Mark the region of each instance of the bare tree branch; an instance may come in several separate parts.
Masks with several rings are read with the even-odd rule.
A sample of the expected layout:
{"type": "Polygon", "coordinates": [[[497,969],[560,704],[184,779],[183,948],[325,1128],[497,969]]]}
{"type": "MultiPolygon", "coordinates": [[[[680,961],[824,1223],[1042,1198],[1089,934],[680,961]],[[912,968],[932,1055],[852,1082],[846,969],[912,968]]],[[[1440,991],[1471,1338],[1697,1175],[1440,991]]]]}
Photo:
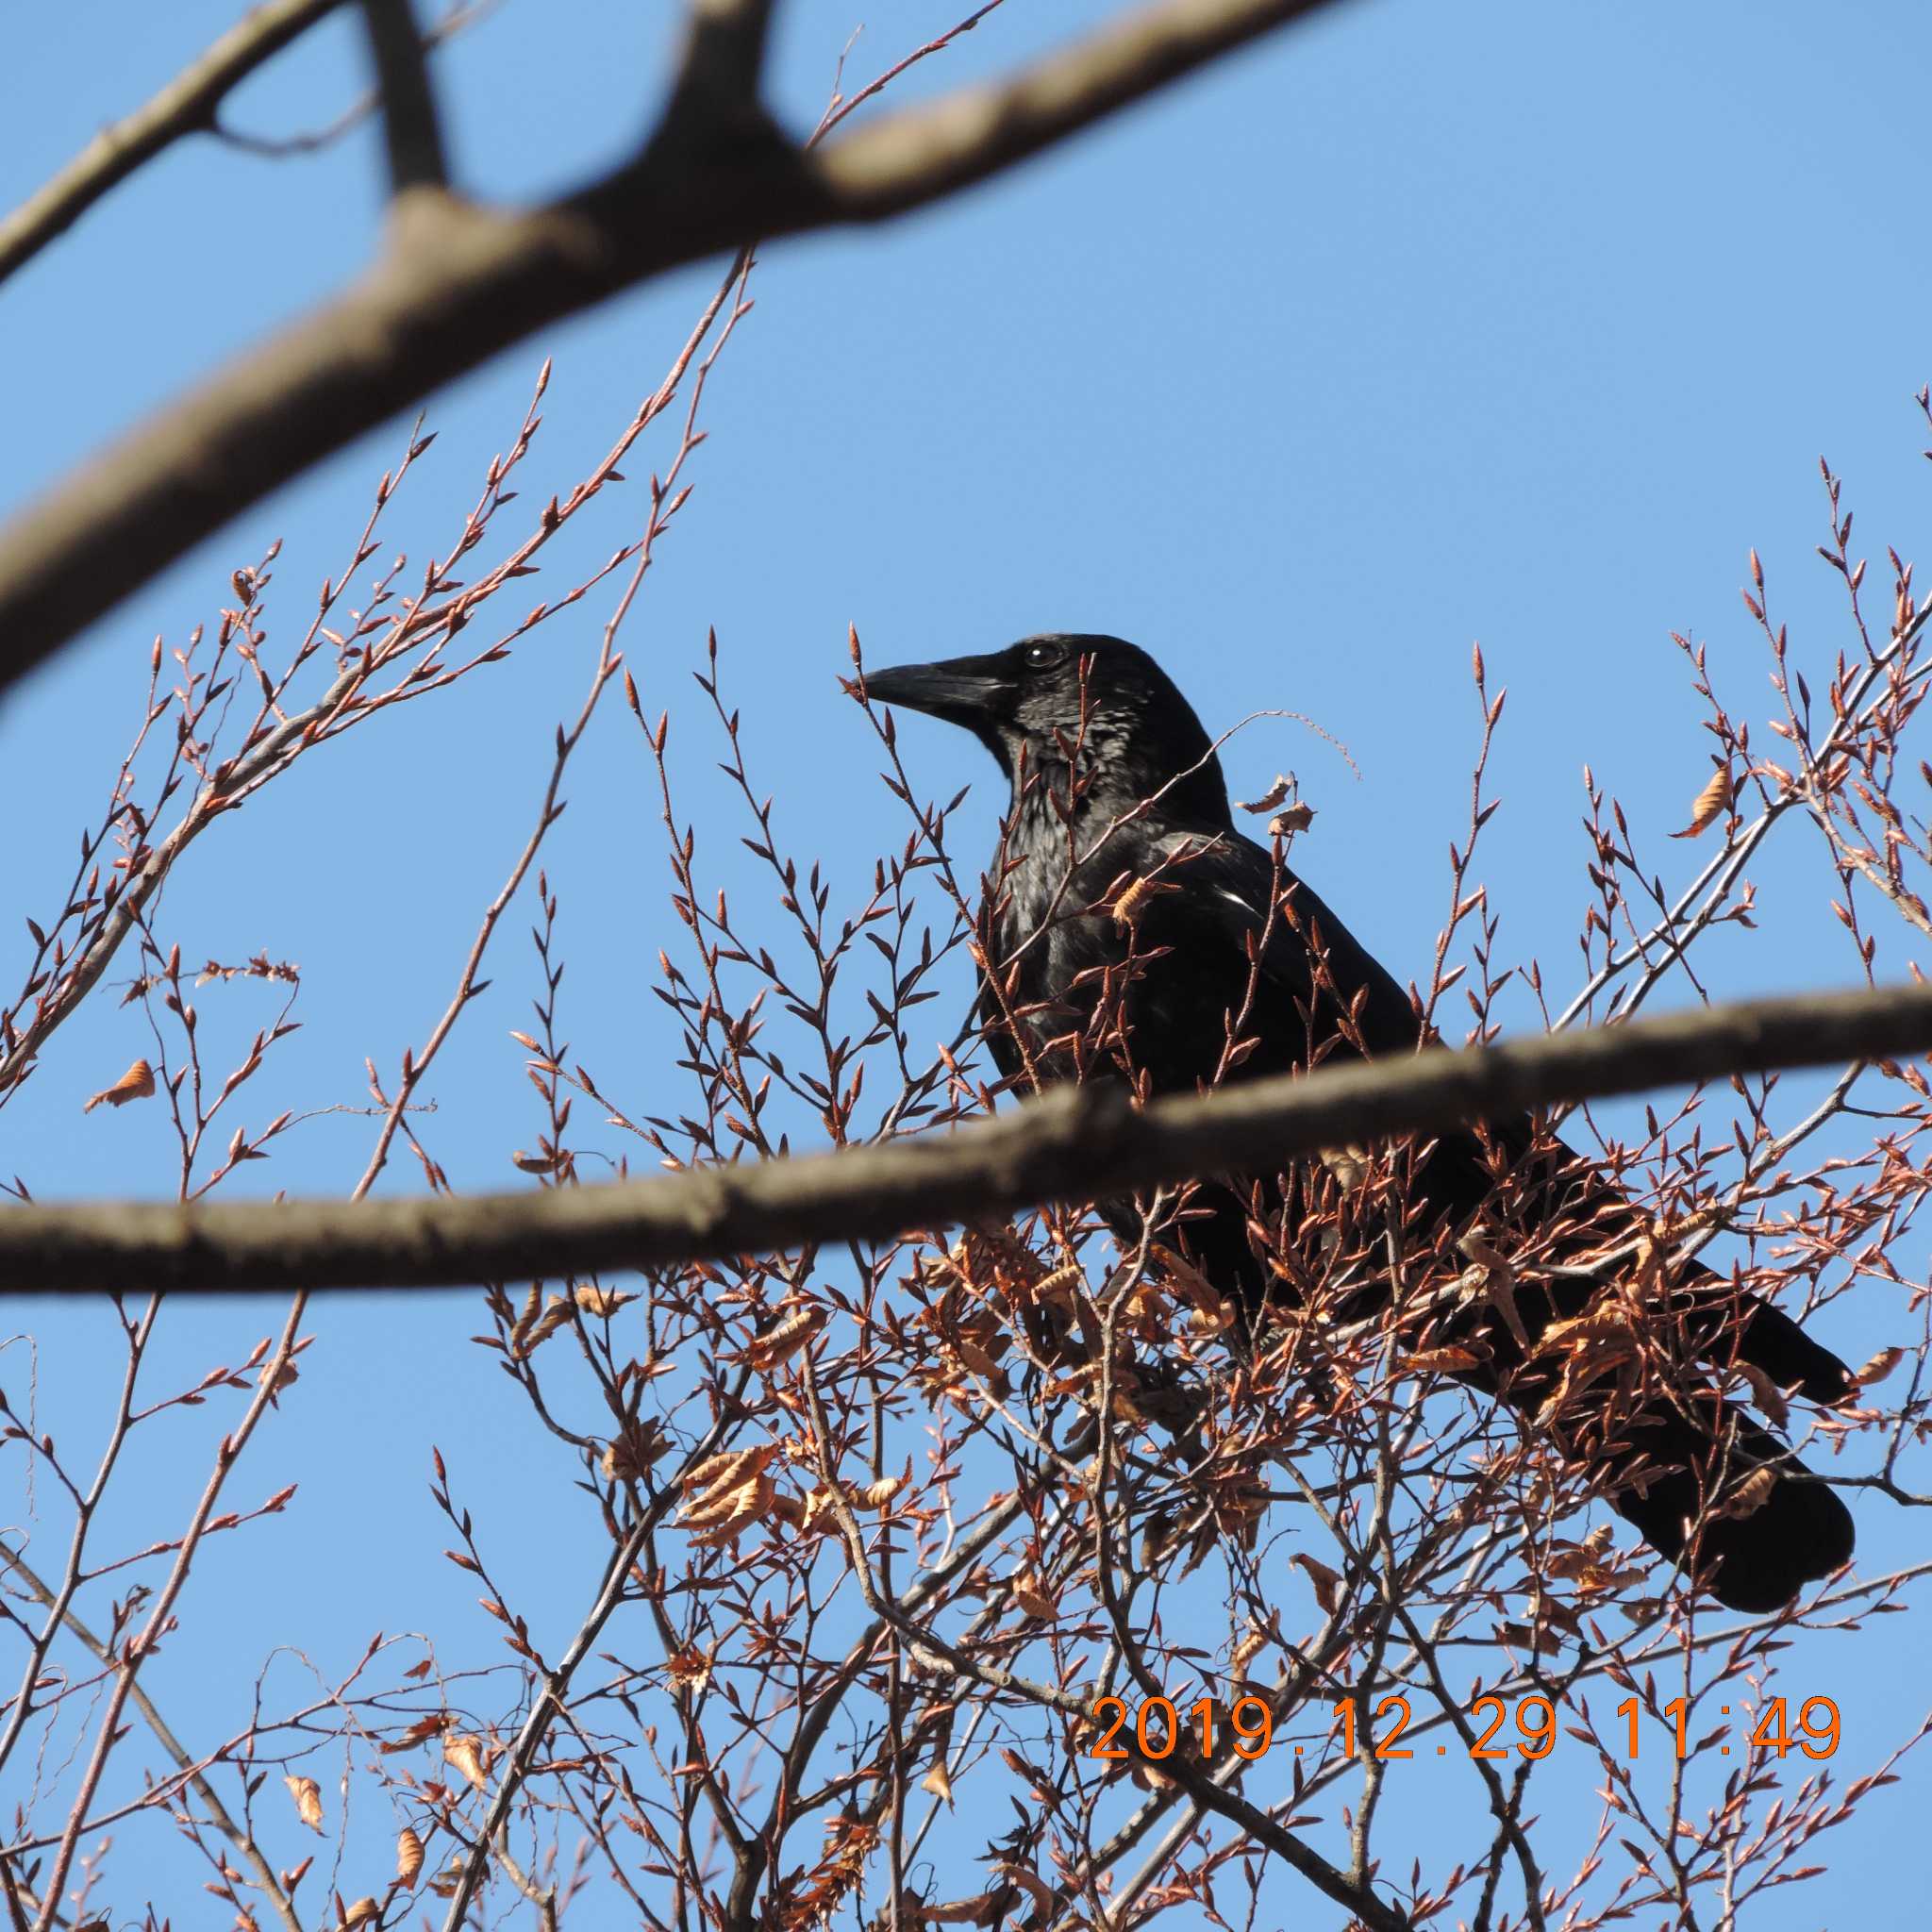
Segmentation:
{"type": "MultiPolygon", "coordinates": [[[[303,1932],[295,1907],[253,1836],[232,1818],[200,1767],[180,1741],[142,1686],[136,1680],[128,1692],[160,1744],[174,1761],[185,1784],[192,1788],[207,1808],[210,1823],[248,1862],[256,1882],[289,1932],[303,1932]]],[[[63,1606],[54,1592],[17,1551],[0,1542],[0,1562],[15,1574],[38,1602],[56,1612],[59,1622],[109,1671],[117,1667],[112,1651],[70,1607],[63,1606]]]]}
{"type": "Polygon", "coordinates": [[[399,199],[382,260],[341,295],[232,363],[83,466],[0,532],[0,689],[45,659],[67,639],[245,508],[400,408],[546,324],[675,266],[762,238],[887,218],[942,197],[1008,167],[1265,31],[1316,9],[1324,0],[1161,0],[1003,81],[889,118],[808,155],[769,138],[709,145],[655,142],[641,158],[577,194],[530,211],[491,212],[424,186],[399,199]]]}
{"type": "Polygon", "coordinates": [[[1322,1149],[1551,1105],[1745,1073],[1924,1052],[1932,1046],[1932,988],[1915,985],[1695,1008],[1666,1018],[1457,1052],[1442,1050],[1248,1083],[1135,1109],[1109,1087],[1063,1088],[950,1136],[578,1189],[348,1204],[319,1200],[271,1204],[22,1206],[0,1216],[0,1290],[210,1290],[445,1285],[676,1263],[852,1238],[880,1238],[1051,1202],[1077,1201],[1220,1171],[1265,1166],[1322,1149]]]}
{"type": "Polygon", "coordinates": [[[383,108],[386,148],[392,192],[400,193],[412,187],[445,187],[447,175],[440,121],[421,38],[409,0],[360,0],[383,108]]]}
{"type": "Polygon", "coordinates": [[[272,0],[257,8],[142,107],[121,121],[102,129],[78,156],[16,210],[0,221],[0,280],[4,280],[69,227],[96,202],[159,152],[186,135],[212,130],[219,105],[240,82],[339,6],[341,0],[272,0]]]}
{"type": "MultiPolygon", "coordinates": [[[[292,133],[274,135],[240,128],[217,117],[210,130],[224,143],[254,158],[276,160],[313,154],[328,147],[381,108],[380,89],[370,88],[325,124],[292,133]]],[[[425,51],[433,50],[464,30],[484,21],[501,6],[504,0],[453,0],[447,10],[431,25],[423,30],[420,42],[425,51]]]]}
{"type": "Polygon", "coordinates": [[[757,100],[773,8],[773,0],[691,0],[686,46],[668,118],[676,113],[680,101],[697,101],[714,111],[727,106],[753,103],[757,100]]]}

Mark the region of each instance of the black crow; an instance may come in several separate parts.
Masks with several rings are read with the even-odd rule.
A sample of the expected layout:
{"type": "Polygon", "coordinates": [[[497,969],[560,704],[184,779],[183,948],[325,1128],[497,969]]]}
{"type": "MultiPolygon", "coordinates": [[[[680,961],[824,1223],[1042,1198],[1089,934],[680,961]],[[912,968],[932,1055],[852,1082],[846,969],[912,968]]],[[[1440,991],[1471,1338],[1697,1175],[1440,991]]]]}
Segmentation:
{"type": "MultiPolygon", "coordinates": [[[[1043,634],[994,654],[867,674],[871,698],[928,713],[973,731],[1008,774],[1014,791],[983,929],[982,1012],[992,1055],[1010,1083],[1128,1074],[1142,1097],[1298,1070],[1333,1054],[1415,1052],[1422,1025],[1413,1001],[1309,886],[1235,827],[1215,747],[1184,697],[1145,651],[1111,636],[1043,634]]],[[[1644,1383],[1634,1410],[1619,1416],[1601,1381],[1591,1400],[1563,1406],[1559,1349],[1537,1345],[1552,1324],[1603,1309],[1615,1294],[1581,1267],[1522,1271],[1512,1299],[1467,1302],[1436,1324],[1430,1343],[1458,1345],[1476,1359],[1459,1376],[1532,1417],[1562,1410],[1562,1442],[1617,1510],[1667,1559],[1692,1557],[1716,1598],[1740,1611],[1773,1610],[1851,1558],[1855,1531],[1843,1503],[1684,1359],[1744,1364],[1820,1405],[1842,1402],[1857,1386],[1845,1365],[1778,1309],[1693,1263],[1659,1290],[1653,1254],[1651,1298],[1673,1318],[1661,1324],[1677,1374],[1644,1383]]],[[[1456,1239],[1541,1244],[1545,1261],[1605,1249],[1607,1232],[1640,1241],[1647,1224],[1601,1175],[1524,1118],[1437,1138],[1414,1163],[1408,1186],[1424,1206],[1419,1235],[1445,1257],[1456,1239]]],[[[1165,1238],[1252,1312],[1296,1270],[1267,1252],[1269,1204],[1278,1237],[1291,1246],[1312,1182],[1262,1175],[1208,1177],[1165,1238]]],[[[1112,1203],[1102,1211],[1129,1239],[1139,1224],[1112,1203]]]]}

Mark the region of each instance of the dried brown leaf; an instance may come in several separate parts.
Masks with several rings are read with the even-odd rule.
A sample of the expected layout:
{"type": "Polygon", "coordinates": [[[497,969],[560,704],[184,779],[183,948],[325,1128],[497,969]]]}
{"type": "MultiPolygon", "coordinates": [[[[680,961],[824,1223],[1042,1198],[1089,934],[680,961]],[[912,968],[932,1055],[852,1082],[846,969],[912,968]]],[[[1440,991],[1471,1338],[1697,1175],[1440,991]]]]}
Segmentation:
{"type": "Polygon", "coordinates": [[[665,1668],[673,1682],[680,1688],[691,1690],[702,1690],[708,1681],[712,1669],[713,1656],[687,1647],[671,1654],[665,1660],[665,1668]]]}
{"type": "Polygon", "coordinates": [[[926,1923],[936,1924],[974,1924],[988,1922],[992,1914],[994,1902],[992,1893],[983,1893],[974,1897],[943,1905],[925,1904],[920,1907],[921,1915],[926,1923]]]}
{"type": "Polygon", "coordinates": [[[1768,1500],[1778,1480],[1777,1472],[1769,1466],[1755,1471],[1740,1482],[1731,1496],[1720,1508],[1719,1513],[1727,1518],[1741,1519],[1756,1513],[1768,1500]]]}
{"type": "Polygon", "coordinates": [[[1270,1635],[1251,1620],[1242,1638],[1233,1647],[1230,1657],[1229,1675],[1235,1683],[1246,1681],[1248,1667],[1268,1642],[1270,1635]]]}
{"type": "Polygon", "coordinates": [[[539,1313],[537,1290],[533,1287],[508,1340],[508,1352],[516,1359],[525,1359],[539,1347],[570,1322],[574,1305],[571,1299],[554,1293],[539,1313]]]}
{"type": "Polygon", "coordinates": [[[741,1352],[741,1360],[760,1373],[770,1373],[801,1350],[825,1326],[829,1316],[823,1307],[799,1306],[758,1335],[741,1352]]]}
{"type": "Polygon", "coordinates": [[[443,1758],[475,1788],[480,1790],[487,1786],[483,1740],[474,1734],[455,1734],[445,1739],[442,1753],[443,1758]]]}
{"type": "Polygon", "coordinates": [[[1474,1282],[1464,1277],[1465,1297],[1478,1288],[1518,1347],[1526,1354],[1531,1350],[1531,1341],[1521,1315],[1516,1297],[1516,1274],[1512,1264],[1482,1233],[1471,1229],[1457,1243],[1459,1250],[1474,1263],[1479,1277],[1474,1282]]]}
{"type": "Polygon", "coordinates": [[[1554,1630],[1546,1629],[1539,1632],[1523,1624],[1507,1621],[1497,1624],[1494,1633],[1497,1641],[1513,1647],[1554,1654],[1561,1651],[1561,1639],[1554,1630]]]}
{"type": "Polygon", "coordinates": [[[292,1796],[300,1821],[320,1834],[324,1831],[322,1800],[318,1782],[309,1776],[286,1775],[283,1781],[292,1796]]]}
{"type": "Polygon", "coordinates": [[[1256,815],[1275,810],[1288,797],[1293,786],[1292,778],[1278,774],[1273,786],[1257,800],[1238,802],[1238,808],[1256,815]]]}
{"type": "Polygon", "coordinates": [[[1405,1357],[1403,1365],[1407,1371],[1418,1374],[1437,1372],[1451,1373],[1475,1367],[1479,1358],[1469,1349],[1452,1344],[1433,1349],[1413,1352],[1405,1357]]]}
{"type": "Polygon", "coordinates": [[[1307,1553],[1297,1553],[1292,1559],[1308,1575],[1318,1605],[1325,1616],[1334,1615],[1341,1600],[1343,1580],[1339,1573],[1307,1553]]]}
{"type": "Polygon", "coordinates": [[[1753,1398],[1758,1407],[1776,1426],[1783,1427],[1789,1422],[1790,1408],[1784,1393],[1763,1369],[1752,1363],[1740,1363],[1738,1367],[1751,1388],[1753,1398]]]}
{"type": "Polygon", "coordinates": [[[910,1480],[909,1470],[905,1474],[877,1480],[862,1487],[854,1493],[854,1502],[857,1507],[876,1511],[884,1511],[910,1480]]]}
{"type": "Polygon", "coordinates": [[[682,1526],[693,1532],[693,1544],[713,1548],[732,1540],[772,1512],[776,1494],[775,1485],[770,1475],[758,1474],[732,1489],[711,1491],[683,1517],[682,1526]]]}
{"type": "Polygon", "coordinates": [[[1903,1359],[1906,1352],[1902,1347],[1893,1346],[1880,1350],[1856,1371],[1855,1379],[1860,1388],[1872,1387],[1886,1379],[1903,1359]]]}
{"type": "Polygon", "coordinates": [[[1153,878],[1139,878],[1132,881],[1114,897],[1111,908],[1114,924],[1124,929],[1136,928],[1156,896],[1181,891],[1179,883],[1153,878]]]}
{"type": "Polygon", "coordinates": [[[150,1063],[144,1058],[140,1058],[112,1085],[95,1093],[84,1103],[83,1112],[87,1113],[103,1103],[118,1108],[133,1100],[152,1096],[156,1091],[155,1076],[150,1063]]]}
{"type": "Polygon", "coordinates": [[[624,1433],[608,1443],[600,1459],[600,1466],[607,1478],[633,1480],[642,1474],[665,1452],[668,1442],[661,1425],[652,1419],[629,1425],[624,1433]]]}
{"type": "Polygon", "coordinates": [[[1732,785],[1728,768],[1720,768],[1693,801],[1690,824],[1670,836],[1680,839],[1693,838],[1701,834],[1725,811],[1732,800],[1732,785]]]}
{"type": "Polygon", "coordinates": [[[1186,1258],[1165,1246],[1154,1243],[1149,1250],[1173,1286],[1188,1299],[1199,1319],[1198,1326],[1211,1333],[1222,1333],[1233,1325],[1237,1315],[1235,1306],[1186,1258]]]}
{"type": "Polygon", "coordinates": [[[734,1488],[752,1474],[765,1470],[778,1453],[777,1444],[768,1442],[717,1454],[692,1468],[684,1476],[681,1483],[688,1504],[713,1489],[734,1488]]]}
{"type": "Polygon", "coordinates": [[[1012,1596],[1019,1607],[1028,1615],[1050,1622],[1058,1615],[1057,1600],[1047,1592],[1043,1582],[1034,1571],[1023,1571],[1013,1578],[1012,1596]]]}
{"type": "Polygon", "coordinates": [[[573,1298],[579,1308],[595,1318],[612,1317],[625,1306],[640,1298],[636,1293],[607,1289],[594,1282],[583,1282],[576,1286],[573,1298]]]}
{"type": "Polygon", "coordinates": [[[1025,1291],[1033,1302],[1061,1307],[1070,1312],[1075,1307],[1077,1295],[1085,1287],[1085,1273],[1077,1263],[1066,1263],[1032,1282],[1025,1291]]]}

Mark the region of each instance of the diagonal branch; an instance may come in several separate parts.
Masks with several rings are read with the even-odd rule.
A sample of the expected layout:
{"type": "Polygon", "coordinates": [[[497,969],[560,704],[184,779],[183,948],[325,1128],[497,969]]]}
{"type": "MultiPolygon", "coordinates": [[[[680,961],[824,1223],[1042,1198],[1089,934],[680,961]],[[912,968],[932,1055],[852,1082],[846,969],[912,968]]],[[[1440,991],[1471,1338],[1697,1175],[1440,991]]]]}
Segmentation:
{"type": "Polygon", "coordinates": [[[208,1290],[447,1285],[658,1266],[851,1239],[879,1239],[1053,1202],[1078,1202],[1220,1171],[1267,1169],[1318,1150],[1568,1102],[1745,1073],[1923,1053],[1932,1048],[1932,987],[1916,985],[1700,1008],[1665,1018],[1454,1052],[1442,1049],[1236,1085],[1205,1096],[1164,1099],[1138,1111],[1108,1087],[1064,1087],[954,1134],[576,1189],[390,1201],[23,1206],[0,1214],[0,1290],[208,1290]]]}
{"type": "Polygon", "coordinates": [[[187,135],[212,130],[220,103],[240,82],[339,6],[341,0],[273,0],[258,7],[142,107],[117,123],[102,129],[77,157],[9,215],[0,219],[0,281],[5,279],[68,228],[96,202],[166,147],[187,135]]]}
{"type": "Polygon", "coordinates": [[[1317,9],[1325,0],[1161,0],[1041,60],[1016,76],[888,118],[807,155],[767,136],[704,147],[701,167],[688,140],[661,145],[576,195],[527,211],[489,211],[424,187],[397,205],[382,259],[341,295],[239,358],[85,464],[0,532],[0,690],[49,657],[68,639],[242,509],[393,413],[541,326],[674,267],[760,239],[887,218],[937,200],[1008,168],[1265,31],[1317,9]]]}
{"type": "MultiPolygon", "coordinates": [[[[175,1762],[182,1781],[201,1798],[212,1824],[248,1863],[256,1882],[289,1932],[303,1932],[294,1906],[253,1836],[231,1817],[204,1773],[208,1759],[198,1764],[182,1745],[142,1686],[136,1680],[128,1692],[159,1743],[175,1762]]],[[[57,1612],[58,1619],[108,1671],[119,1668],[112,1651],[70,1607],[66,1607],[19,1552],[0,1541],[0,1560],[41,1604],[57,1612]]]]}

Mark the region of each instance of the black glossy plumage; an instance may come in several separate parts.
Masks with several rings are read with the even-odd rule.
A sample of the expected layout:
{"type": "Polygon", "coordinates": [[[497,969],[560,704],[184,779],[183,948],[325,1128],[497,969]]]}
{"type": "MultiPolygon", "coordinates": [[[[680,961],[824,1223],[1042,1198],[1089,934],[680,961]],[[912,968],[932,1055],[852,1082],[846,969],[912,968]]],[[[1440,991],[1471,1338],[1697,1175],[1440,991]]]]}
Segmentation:
{"type": "MultiPolygon", "coordinates": [[[[1337,1033],[1336,991],[1357,1005],[1356,1025],[1369,1054],[1414,1051],[1419,1030],[1409,997],[1316,893],[1235,827],[1213,745],[1187,702],[1147,653],[1116,638],[1048,634],[996,654],[868,674],[872,698],[941,717],[975,733],[1014,784],[1005,881],[994,908],[991,954],[1016,970],[1002,999],[982,988],[991,1047],[1004,1074],[1017,1075],[1027,1057],[1046,1079],[1073,1076],[1067,1055],[1049,1046],[1091,1016],[1107,971],[1127,956],[1128,930],[1092,908],[1124,878],[1158,877],[1173,890],[1148,895],[1131,938],[1144,965],[1121,1000],[1132,1062],[1154,1094],[1192,1091],[1213,1077],[1227,1041],[1227,1016],[1249,997],[1249,947],[1260,939],[1276,886],[1291,887],[1294,917],[1269,925],[1245,1035],[1259,1042],[1225,1077],[1253,1078],[1307,1065],[1312,1046],[1337,1033]],[[1325,993],[1311,964],[1310,935],[1326,949],[1325,993]]],[[[1629,1455],[1593,1457],[1590,1474],[1648,1542],[1674,1560],[1713,1468],[1714,1431],[1730,1435],[1725,1493],[1754,1468],[1771,1462],[1781,1472],[1766,1502],[1748,1515],[1707,1519],[1699,1548],[1714,1595],[1738,1610],[1770,1610],[1851,1557],[1852,1519],[1836,1493],[1804,1471],[1776,1438],[1706,1389],[1691,1403],[1653,1401],[1634,1418],[1645,1482],[1628,1486],[1629,1455]]],[[[1678,1285],[1692,1339],[1721,1344],[1814,1402],[1840,1402],[1856,1387],[1846,1366],[1774,1307],[1752,1299],[1740,1315],[1724,1283],[1696,1267],[1678,1285]]],[[[1196,1263],[1252,1307],[1268,1284],[1238,1183],[1203,1187],[1178,1237],[1196,1263]]],[[[1443,1136],[1415,1179],[1433,1215],[1457,1227],[1493,1197],[1493,1174],[1474,1136],[1443,1136]]],[[[1487,1306],[1462,1319],[1489,1361],[1464,1378],[1532,1414],[1551,1386],[1550,1371],[1524,1355],[1487,1306]]],[[[1626,1208],[1589,1169],[1568,1158],[1538,1166],[1517,1202],[1590,1210],[1597,1229],[1626,1208]]],[[[1517,1302],[1528,1337],[1584,1307],[1595,1290],[1579,1280],[1545,1277],[1520,1290],[1517,1302]]],[[[1518,1158],[1531,1147],[1528,1121],[1491,1124],[1491,1139],[1518,1158]]]]}

